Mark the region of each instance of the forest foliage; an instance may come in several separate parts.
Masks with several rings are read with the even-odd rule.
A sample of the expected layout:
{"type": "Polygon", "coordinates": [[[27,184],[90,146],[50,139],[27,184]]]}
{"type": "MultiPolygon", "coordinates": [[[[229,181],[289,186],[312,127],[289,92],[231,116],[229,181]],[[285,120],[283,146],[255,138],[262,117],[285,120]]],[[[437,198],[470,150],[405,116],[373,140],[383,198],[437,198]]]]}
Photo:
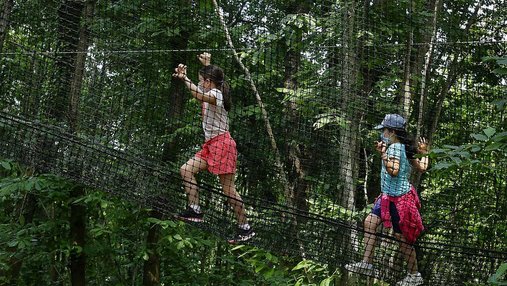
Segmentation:
{"type": "MultiPolygon", "coordinates": [[[[39,1],[1,0],[0,25],[0,103],[3,113],[54,126],[68,135],[133,156],[135,168],[151,161],[172,174],[193,154],[202,142],[199,113],[200,106],[170,74],[180,61],[187,64],[195,80],[199,66],[195,55],[203,50],[212,52],[213,62],[223,67],[233,91],[234,107],[230,114],[232,135],[238,143],[239,159],[237,186],[247,202],[273,209],[286,208],[359,225],[379,191],[379,160],[372,143],[379,135],[372,129],[386,113],[402,113],[408,120],[411,134],[428,138],[431,143],[431,170],[412,179],[423,199],[423,216],[428,229],[421,241],[470,247],[505,254],[507,250],[507,107],[506,8],[502,0],[419,1],[219,1],[230,40],[216,12],[213,0],[138,1],[63,0],[39,1]]],[[[117,178],[128,178],[124,192],[106,190],[47,172],[59,166],[70,174],[84,172],[79,162],[90,162],[91,157],[76,152],[75,161],[61,162],[50,154],[73,153],[55,137],[47,141],[28,138],[23,145],[36,147],[14,159],[12,151],[2,151],[0,193],[0,285],[353,285],[341,268],[345,261],[308,259],[296,248],[285,254],[287,242],[274,239],[255,246],[229,246],[218,236],[169,219],[152,207],[153,201],[139,199],[138,194],[172,198],[182,203],[181,180],[171,177],[161,185],[143,179],[137,169],[119,169],[117,178]]],[[[506,265],[494,259],[489,282],[472,268],[487,264],[482,260],[474,267],[454,261],[458,256],[442,251],[444,266],[468,283],[504,285],[506,265]]],[[[4,148],[14,148],[7,137],[10,129],[3,124],[0,129],[4,148]]],[[[203,175],[199,180],[211,189],[219,187],[214,177],[203,175]]],[[[91,172],[94,182],[114,178],[91,172]]],[[[275,210],[261,215],[276,215],[275,210]]],[[[299,225],[311,225],[301,219],[299,225]]]]}

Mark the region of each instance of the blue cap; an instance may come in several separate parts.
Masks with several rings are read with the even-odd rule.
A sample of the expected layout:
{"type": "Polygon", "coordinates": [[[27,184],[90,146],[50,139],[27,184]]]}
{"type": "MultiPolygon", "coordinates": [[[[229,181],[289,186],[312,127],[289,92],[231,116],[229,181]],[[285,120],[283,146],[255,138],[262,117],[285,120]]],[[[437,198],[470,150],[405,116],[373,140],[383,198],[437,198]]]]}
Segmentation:
{"type": "Polygon", "coordinates": [[[406,122],[406,120],[401,116],[397,114],[387,114],[384,118],[380,125],[378,125],[373,129],[380,129],[387,128],[401,130],[405,130],[406,122]]]}

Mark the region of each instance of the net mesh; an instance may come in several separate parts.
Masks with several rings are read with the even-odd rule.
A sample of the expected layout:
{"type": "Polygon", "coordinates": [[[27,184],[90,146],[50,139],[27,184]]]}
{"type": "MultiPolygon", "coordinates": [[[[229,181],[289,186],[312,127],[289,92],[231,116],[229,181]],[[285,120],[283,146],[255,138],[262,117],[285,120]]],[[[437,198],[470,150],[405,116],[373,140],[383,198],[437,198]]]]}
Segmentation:
{"type": "MultiPolygon", "coordinates": [[[[415,246],[419,269],[428,285],[450,285],[485,281],[507,258],[505,152],[494,152],[485,159],[486,168],[474,168],[464,164],[467,150],[458,146],[471,143],[485,128],[497,134],[505,131],[505,108],[497,104],[505,98],[506,78],[491,72],[491,64],[483,59],[506,54],[506,10],[501,1],[445,3],[438,1],[287,1],[224,2],[202,1],[4,1],[0,29],[0,154],[34,167],[38,172],[54,173],[150,207],[170,217],[184,209],[187,202],[180,167],[200,149],[203,142],[201,102],[190,96],[185,84],[171,75],[179,63],[187,64],[188,76],[196,85],[201,67],[196,55],[206,52],[212,53],[212,63],[222,68],[231,87],[233,106],[228,115],[230,132],[237,145],[238,156],[235,186],[244,203],[230,198],[217,177],[203,171],[197,176],[201,207],[206,220],[197,226],[225,238],[236,230],[234,206],[243,205],[249,222],[257,234],[251,243],[279,252],[313,259],[338,267],[362,259],[366,242],[363,221],[381,190],[381,157],[374,147],[379,131],[373,129],[390,112],[405,116],[410,135],[427,137],[432,146],[447,146],[449,158],[439,161],[446,174],[433,169],[422,175],[414,173],[411,180],[421,196],[424,231],[415,246]]],[[[373,264],[377,270],[367,274],[389,282],[400,280],[407,274],[396,236],[384,230],[377,235],[373,264]]]]}

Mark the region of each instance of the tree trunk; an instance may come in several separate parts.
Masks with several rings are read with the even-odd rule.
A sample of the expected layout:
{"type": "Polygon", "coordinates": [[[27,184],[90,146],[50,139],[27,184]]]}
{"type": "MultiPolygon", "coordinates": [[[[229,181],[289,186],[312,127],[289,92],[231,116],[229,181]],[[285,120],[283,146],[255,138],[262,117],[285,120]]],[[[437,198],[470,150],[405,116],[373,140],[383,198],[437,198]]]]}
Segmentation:
{"type": "MultiPolygon", "coordinates": [[[[160,254],[158,253],[157,246],[160,236],[161,229],[158,225],[150,224],[146,240],[146,244],[148,255],[148,260],[144,262],[143,271],[143,286],[154,286],[160,284],[160,254]]],[[[171,87],[169,93],[170,101],[168,118],[172,121],[166,130],[166,134],[172,134],[181,126],[180,119],[184,112],[185,105],[189,98],[186,94],[186,90],[181,88],[181,85],[175,84],[176,80],[172,78],[171,87]]],[[[174,139],[169,142],[164,143],[161,159],[164,162],[173,162],[176,160],[179,150],[181,150],[180,142],[174,139]]],[[[189,31],[182,31],[181,36],[172,40],[170,46],[180,50],[186,50],[191,35],[189,31]]],[[[167,66],[172,67],[176,66],[180,62],[186,62],[187,58],[172,57],[173,61],[168,63],[167,66]]],[[[158,218],[159,219],[163,218],[162,214],[155,210],[150,213],[150,217],[158,218]]],[[[191,3],[187,0],[181,0],[181,7],[191,7],[191,3]]],[[[180,181],[173,183],[182,183],[180,181]]]]}
{"type": "Polygon", "coordinates": [[[10,22],[10,18],[12,11],[14,3],[14,1],[12,0],[5,0],[3,4],[2,10],[0,16],[0,52],[2,52],[8,29],[10,22]]]}
{"type": "MultiPolygon", "coordinates": [[[[276,142],[267,111],[249,70],[243,63],[238,53],[235,48],[227,26],[223,17],[222,11],[216,0],[212,0],[213,4],[222,26],[224,30],[227,41],[227,45],[231,48],[235,59],[245,74],[246,79],[249,83],[254,94],[258,105],[260,109],[270,143],[272,149],[274,153],[275,166],[278,170],[277,174],[281,184],[284,188],[284,192],[285,198],[292,198],[292,191],[289,186],[289,181],[287,177],[287,173],[285,170],[285,166],[280,155],[280,151],[276,142]]],[[[290,203],[294,200],[291,199],[287,201],[287,207],[292,209],[295,207],[290,203]]]]}
{"type": "MultiPolygon", "coordinates": [[[[432,141],[432,138],[438,126],[440,115],[442,111],[444,101],[449,91],[456,81],[460,73],[459,66],[459,59],[464,56],[459,52],[455,52],[452,61],[449,65],[448,70],[449,70],[447,78],[444,84],[443,84],[437,97],[436,103],[433,109],[434,111],[434,116],[427,121],[429,128],[428,136],[428,140],[431,145],[432,141]]],[[[466,24],[463,32],[468,32],[470,29],[476,22],[479,10],[482,6],[483,1],[479,1],[474,8],[474,11],[466,24]]],[[[464,51],[463,54],[465,54],[468,52],[464,51]]]]}
{"type": "Polygon", "coordinates": [[[357,48],[355,34],[357,28],[355,23],[357,15],[356,16],[357,1],[350,1],[347,5],[344,17],[344,32],[342,61],[341,88],[341,109],[346,122],[345,126],[341,128],[340,133],[339,171],[339,175],[343,186],[339,201],[342,206],[353,211],[355,204],[355,196],[357,176],[356,161],[358,159],[359,133],[359,121],[357,115],[358,109],[356,105],[359,101],[357,93],[357,79],[358,75],[357,52],[357,48]]]}
{"type": "MultiPolygon", "coordinates": [[[[82,1],[75,0],[63,2],[58,11],[59,17],[59,37],[64,51],[73,51],[76,53],[62,54],[59,67],[64,68],[62,81],[60,84],[60,92],[61,99],[68,103],[66,108],[60,108],[66,110],[69,132],[74,134],[78,132],[79,113],[78,111],[81,94],[81,89],[84,76],[85,64],[89,42],[89,34],[88,25],[93,15],[96,0],[82,1]]],[[[72,286],[82,286],[86,285],[86,254],[84,250],[86,242],[86,207],[80,203],[72,203],[70,209],[70,237],[72,245],[70,256],[70,273],[72,286]]],[[[72,202],[86,194],[84,186],[78,185],[72,189],[70,200],[72,202]]],[[[70,166],[69,170],[75,177],[79,177],[81,172],[80,167],[70,166]]],[[[52,111],[52,115],[59,119],[62,119],[63,114],[56,110],[58,104],[54,104],[52,111]]]]}
{"type": "MultiPolygon", "coordinates": [[[[160,256],[157,249],[157,245],[160,237],[161,228],[155,224],[151,223],[147,235],[146,242],[146,246],[148,254],[148,260],[145,261],[143,268],[143,285],[146,286],[160,285],[160,256]]],[[[183,89],[175,89],[170,93],[171,103],[171,107],[168,117],[173,121],[167,130],[167,135],[175,132],[179,125],[177,122],[183,113],[185,103],[188,99],[183,89]]],[[[162,162],[175,162],[180,146],[178,140],[173,140],[164,144],[162,155],[162,162]]],[[[163,218],[162,213],[155,210],[150,212],[149,216],[159,219],[163,218]]],[[[168,66],[175,66],[176,63],[172,64],[168,64],[168,66]]],[[[183,42],[188,43],[188,37],[187,39],[183,42]]]]}
{"type": "MultiPolygon", "coordinates": [[[[420,54],[417,61],[416,66],[418,66],[424,61],[424,65],[421,74],[421,84],[419,90],[419,106],[418,110],[415,140],[422,136],[426,137],[422,132],[426,104],[427,102],[427,90],[426,86],[431,70],[430,66],[431,66],[434,48],[434,43],[436,39],[437,25],[438,14],[441,4],[440,0],[434,0],[430,2],[430,7],[433,12],[432,18],[428,20],[428,27],[431,27],[430,33],[426,33],[423,39],[423,43],[429,43],[419,50],[420,54]]],[[[412,173],[412,183],[417,189],[420,183],[422,174],[414,170],[412,173]]]]}
{"type": "MultiPolygon", "coordinates": [[[[80,203],[72,203],[70,210],[70,234],[71,242],[70,265],[69,265],[71,277],[71,284],[74,286],[86,286],[86,256],[84,249],[86,243],[85,239],[86,235],[86,207],[80,203]]],[[[71,191],[71,200],[78,199],[86,194],[84,186],[78,185],[71,191]]]]}
{"type": "MultiPolygon", "coordinates": [[[[406,51],[404,69],[404,82],[403,87],[401,93],[401,97],[402,115],[407,121],[410,117],[412,104],[412,97],[411,82],[412,76],[411,72],[412,52],[413,45],[414,39],[414,28],[411,27],[408,34],[406,51]]],[[[413,1],[410,1],[409,5],[409,14],[413,14],[413,1]]]]}
{"type": "MultiPolygon", "coordinates": [[[[157,250],[157,246],[160,236],[161,229],[159,225],[154,224],[150,224],[150,228],[147,235],[146,242],[146,246],[148,254],[148,260],[145,261],[143,269],[143,285],[160,285],[160,256],[157,250]]],[[[162,219],[162,214],[157,211],[151,211],[150,216],[158,219],[162,219]]]]}
{"type": "MultiPolygon", "coordinates": [[[[342,21],[343,25],[342,56],[340,71],[341,69],[341,111],[345,120],[345,124],[340,128],[339,141],[339,158],[338,164],[339,176],[342,186],[338,194],[338,201],[341,206],[349,210],[355,210],[355,205],[356,186],[358,175],[359,144],[359,125],[362,111],[357,107],[360,102],[359,92],[357,89],[357,81],[359,73],[358,58],[358,43],[356,38],[357,26],[356,20],[361,11],[357,11],[360,4],[356,1],[346,2],[342,21]]],[[[344,246],[341,252],[350,254],[357,244],[357,231],[351,229],[350,236],[343,239],[344,246]]],[[[348,284],[348,275],[343,275],[340,280],[341,285],[348,284]]]]}
{"type": "MultiPolygon", "coordinates": [[[[0,275],[6,277],[5,283],[0,284],[1,286],[14,285],[18,284],[19,277],[22,265],[23,259],[15,255],[13,255],[9,262],[9,271],[5,273],[0,272],[0,275]]],[[[23,218],[25,226],[32,223],[37,204],[35,196],[28,192],[22,205],[22,209],[19,212],[23,218]]],[[[17,248],[12,248],[8,250],[14,253],[17,251],[17,248]]]]}
{"type": "MultiPolygon", "coordinates": [[[[301,158],[305,148],[297,143],[301,140],[291,140],[297,136],[297,130],[291,127],[297,126],[299,120],[298,107],[295,100],[291,98],[286,105],[288,121],[287,138],[286,142],[287,144],[286,148],[287,152],[288,166],[290,166],[287,171],[289,172],[290,197],[285,199],[291,200],[290,204],[294,206],[299,211],[308,212],[307,195],[307,189],[308,185],[305,178],[306,169],[301,158]]],[[[296,76],[300,66],[301,58],[301,51],[294,48],[296,44],[302,41],[302,31],[294,31],[297,35],[295,39],[296,43],[288,43],[293,48],[287,47],[287,53],[286,51],[284,68],[285,72],[284,79],[284,88],[288,90],[296,92],[298,89],[298,84],[296,76]]],[[[294,2],[286,10],[288,14],[305,14],[309,12],[309,7],[304,2],[294,2]]]]}
{"type": "MultiPolygon", "coordinates": [[[[431,33],[427,33],[425,37],[423,37],[423,42],[428,44],[425,48],[425,52],[420,54],[421,55],[420,59],[422,59],[422,55],[424,55],[424,65],[421,76],[421,85],[419,91],[420,96],[419,100],[418,119],[416,127],[416,138],[422,137],[422,129],[424,116],[424,112],[426,103],[426,96],[427,92],[426,85],[430,74],[430,70],[431,60],[433,56],[434,47],[434,43],[436,39],[437,25],[438,14],[440,7],[440,0],[431,1],[432,5],[431,6],[433,10],[433,17],[430,19],[428,27],[429,25],[431,33]]],[[[422,63],[422,60],[417,61],[422,63]]]]}
{"type": "MultiPolygon", "coordinates": [[[[286,104],[286,115],[288,123],[288,127],[286,131],[287,168],[288,186],[287,185],[286,199],[289,205],[294,207],[298,213],[304,213],[308,212],[307,195],[307,189],[308,185],[306,181],[305,168],[301,159],[301,150],[305,148],[299,144],[297,130],[292,126],[298,126],[299,116],[296,98],[290,98],[286,104]]],[[[296,77],[300,66],[301,58],[301,50],[296,48],[297,44],[302,42],[302,32],[300,28],[295,28],[293,31],[296,35],[293,43],[288,43],[287,50],[284,61],[284,88],[293,92],[297,92],[298,88],[298,83],[296,77]]],[[[296,238],[302,260],[306,258],[306,251],[304,246],[300,239],[298,225],[307,220],[305,215],[297,215],[293,221],[291,230],[296,238]]],[[[309,7],[303,2],[291,2],[285,9],[286,13],[295,15],[308,13],[309,7]]]]}
{"type": "Polygon", "coordinates": [[[446,81],[445,81],[440,89],[440,91],[437,96],[437,99],[434,110],[434,115],[429,122],[430,130],[428,136],[429,143],[430,141],[431,143],[433,135],[437,129],[440,116],[441,112],[442,112],[443,106],[444,101],[447,96],[450,89],[455,82],[458,76],[458,60],[461,55],[455,55],[453,60],[450,64],[448,71],[449,70],[446,81]]]}

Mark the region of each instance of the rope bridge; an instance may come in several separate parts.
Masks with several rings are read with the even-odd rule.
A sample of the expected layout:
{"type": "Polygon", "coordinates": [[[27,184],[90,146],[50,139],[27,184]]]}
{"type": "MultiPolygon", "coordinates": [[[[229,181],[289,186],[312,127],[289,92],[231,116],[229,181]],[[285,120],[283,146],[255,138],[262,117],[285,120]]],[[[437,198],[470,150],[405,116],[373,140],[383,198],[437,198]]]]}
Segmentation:
{"type": "MultiPolygon", "coordinates": [[[[243,198],[249,219],[257,234],[251,243],[281,253],[317,260],[338,267],[362,259],[362,223],[379,191],[380,160],[372,145],[379,133],[371,129],[388,113],[400,113],[409,119],[409,130],[416,135],[428,137],[434,146],[458,145],[470,142],[463,136],[490,127],[505,132],[504,110],[494,108],[493,102],[500,100],[506,83],[486,70],[479,55],[490,56],[506,54],[505,31],[493,20],[505,13],[473,3],[464,8],[434,1],[425,6],[417,2],[400,4],[317,1],[299,4],[190,2],[184,1],[154,1],[130,4],[114,1],[52,1],[42,8],[32,1],[16,2],[4,0],[0,28],[0,154],[33,167],[40,172],[53,173],[155,209],[169,217],[186,206],[179,167],[196,152],[203,140],[199,105],[171,75],[178,62],[188,64],[189,77],[197,82],[198,52],[211,51],[213,63],[222,67],[232,88],[233,108],[229,115],[232,134],[238,145],[237,188],[243,198]]],[[[435,171],[414,179],[422,198],[422,212],[426,230],[416,244],[419,268],[427,285],[460,285],[485,281],[507,258],[506,228],[505,153],[493,159],[496,170],[472,171],[461,167],[451,170],[453,181],[435,171]],[[479,200],[476,190],[484,192],[479,200]]],[[[234,231],[234,218],[216,177],[203,175],[199,181],[206,221],[198,226],[225,239],[234,231]]],[[[398,243],[390,233],[381,233],[374,262],[379,270],[373,276],[394,283],[407,275],[397,256],[398,243]]]]}

